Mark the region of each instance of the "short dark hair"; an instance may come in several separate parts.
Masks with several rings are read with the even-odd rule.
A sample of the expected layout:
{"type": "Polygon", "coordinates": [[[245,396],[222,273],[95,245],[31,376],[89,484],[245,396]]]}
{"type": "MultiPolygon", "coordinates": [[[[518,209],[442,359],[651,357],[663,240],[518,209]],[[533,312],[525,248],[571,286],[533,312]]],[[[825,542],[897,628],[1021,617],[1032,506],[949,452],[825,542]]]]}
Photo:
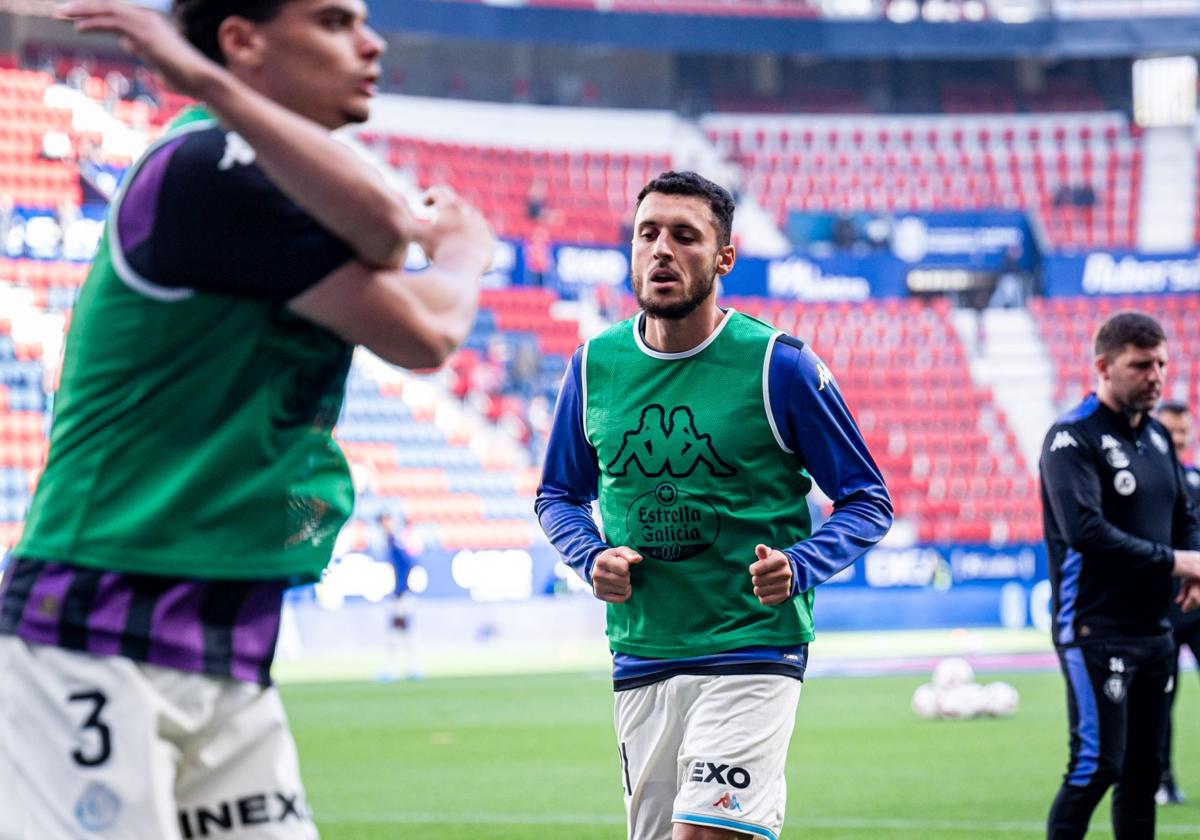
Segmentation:
{"type": "Polygon", "coordinates": [[[226,60],[218,39],[219,28],[225,19],[232,16],[240,16],[257,23],[262,23],[271,20],[281,8],[293,0],[173,0],[172,11],[175,20],[185,38],[205,55],[219,64],[225,65],[226,60]]]}
{"type": "Polygon", "coordinates": [[[659,193],[667,195],[697,196],[706,200],[716,220],[719,244],[723,247],[730,244],[735,203],[731,194],[724,188],[692,171],[672,171],[665,171],[650,181],[642,188],[637,197],[637,208],[641,205],[644,198],[651,193],[659,193]]]}
{"type": "Polygon", "coordinates": [[[1110,359],[1121,353],[1128,344],[1141,349],[1152,349],[1166,342],[1166,335],[1158,322],[1146,314],[1130,310],[1125,310],[1116,313],[1103,322],[1097,330],[1094,339],[1094,348],[1096,356],[1104,356],[1110,359]]]}
{"type": "Polygon", "coordinates": [[[1190,414],[1190,408],[1186,403],[1179,401],[1164,401],[1156,408],[1155,413],[1168,413],[1176,415],[1190,414]]]}

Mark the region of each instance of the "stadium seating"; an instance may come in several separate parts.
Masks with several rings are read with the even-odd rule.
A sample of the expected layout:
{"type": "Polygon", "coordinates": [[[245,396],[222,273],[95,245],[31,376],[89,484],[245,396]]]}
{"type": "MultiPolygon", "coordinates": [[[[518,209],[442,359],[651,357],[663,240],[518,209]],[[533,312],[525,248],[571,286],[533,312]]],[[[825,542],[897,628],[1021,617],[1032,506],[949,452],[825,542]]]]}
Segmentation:
{"type": "Polygon", "coordinates": [[[1064,248],[1128,248],[1135,244],[1142,150],[1128,122],[1118,114],[1081,115],[898,118],[854,117],[827,119],[711,115],[702,121],[712,143],[743,168],[743,185],[784,226],[789,211],[842,212],[869,211],[881,212],[1004,209],[1027,210],[1040,221],[1051,244],[1064,248]]]}
{"type": "MultiPolygon", "coordinates": [[[[807,340],[830,367],[884,475],[894,501],[897,517],[913,522],[919,541],[939,543],[1031,542],[1041,539],[1040,511],[1032,476],[1020,453],[1014,433],[989,391],[972,383],[963,346],[951,323],[949,303],[942,299],[930,304],[917,300],[874,301],[863,304],[817,304],[748,297],[726,299],[725,303],[807,340]]],[[[627,298],[625,312],[632,312],[637,304],[627,298]]]]}
{"type": "Polygon", "coordinates": [[[1160,296],[1034,299],[1029,303],[1056,370],[1056,386],[1054,398],[1058,408],[1064,410],[1079,402],[1083,395],[1095,389],[1092,342],[1094,329],[1106,317],[1121,309],[1136,309],[1151,313],[1160,321],[1168,337],[1170,358],[1165,399],[1187,403],[1194,413],[1200,412],[1200,311],[1200,295],[1161,295],[1160,296]]]}
{"type": "MultiPolygon", "coordinates": [[[[743,168],[744,186],[782,222],[789,210],[890,211],[1007,207],[1032,209],[1050,241],[1060,247],[1126,247],[1134,241],[1140,161],[1138,138],[1118,114],[955,116],[909,119],[847,115],[825,119],[712,114],[701,123],[711,143],[743,168]],[[1059,201],[1063,188],[1090,187],[1095,205],[1059,201]]],[[[532,417],[552,402],[567,360],[581,338],[577,321],[555,317],[553,292],[538,287],[485,291],[476,325],[463,350],[438,374],[385,376],[370,364],[356,363],[338,433],[362,491],[349,539],[365,540],[365,522],[384,510],[402,513],[424,543],[450,549],[528,547],[538,533],[531,507],[544,431],[532,417]],[[519,357],[535,362],[517,374],[519,357]]],[[[899,517],[910,520],[919,541],[943,543],[1028,542],[1041,538],[1035,486],[1006,418],[986,390],[973,384],[945,302],[877,301],[864,304],[808,304],[744,297],[729,302],[811,342],[833,369],[889,482],[899,517]]],[[[361,138],[392,166],[409,171],[418,183],[448,182],[482,209],[502,236],[529,238],[538,228],[553,241],[608,244],[620,240],[632,197],[646,180],[672,163],[665,155],[622,151],[569,151],[476,145],[377,132],[361,138]],[[537,220],[527,209],[538,182],[547,188],[537,220]]],[[[45,452],[46,390],[54,374],[40,344],[14,341],[11,321],[0,311],[0,546],[13,543],[45,452]]],[[[71,162],[37,160],[44,127],[70,132],[69,114],[47,110],[41,101],[49,75],[0,67],[0,190],[13,193],[19,205],[50,207],[79,200],[78,177],[71,162]]],[[[1088,333],[1102,314],[1131,301],[1033,300],[1031,306],[1059,375],[1055,399],[1066,405],[1090,388],[1088,333]]],[[[87,268],[80,263],[0,259],[0,286],[26,289],[38,311],[69,314],[87,268]]],[[[1175,378],[1168,394],[1197,406],[1200,299],[1180,296],[1137,302],[1161,315],[1171,337],[1175,378]]],[[[945,88],[941,97],[947,109],[971,110],[978,100],[992,112],[1016,108],[1003,92],[945,88]]],[[[117,103],[115,116],[152,134],[174,102],[157,112],[140,103],[117,103]]]]}
{"type": "MultiPolygon", "coordinates": [[[[579,343],[579,324],[574,321],[551,317],[552,293],[539,289],[485,292],[479,319],[464,351],[441,372],[419,377],[390,371],[380,379],[377,366],[357,362],[351,374],[345,410],[337,430],[360,490],[356,517],[347,530],[349,547],[362,548],[366,540],[366,523],[385,510],[402,514],[424,545],[454,550],[461,548],[527,548],[534,540],[537,526],[533,516],[533,495],[538,476],[529,435],[515,435],[513,423],[525,423],[531,400],[552,401],[568,356],[579,343]],[[525,343],[539,362],[524,390],[513,389],[514,380],[501,369],[478,412],[465,393],[455,394],[450,386],[463,360],[484,357],[501,341],[507,353],[525,343]]],[[[14,341],[11,321],[0,308],[0,551],[16,542],[34,485],[45,459],[49,401],[45,392],[53,377],[42,362],[43,344],[14,341]]],[[[20,259],[0,261],[0,293],[17,288],[26,293],[36,311],[68,313],[87,271],[87,264],[20,259]]]]}
{"type": "Polygon", "coordinates": [[[15,205],[33,208],[54,209],[64,202],[78,204],[82,198],[77,171],[72,160],[50,160],[42,156],[44,137],[48,131],[56,131],[68,136],[72,135],[70,112],[47,109],[43,104],[42,98],[53,79],[42,72],[16,69],[0,69],[0,194],[9,197],[15,205]]]}
{"type": "Polygon", "coordinates": [[[669,157],[621,152],[572,152],[544,149],[521,149],[434,142],[420,137],[363,133],[359,138],[393,167],[409,172],[421,184],[446,183],[481,209],[500,235],[527,239],[539,224],[552,241],[607,244],[622,241],[621,228],[636,193],[646,181],[671,165],[669,157]],[[537,221],[528,214],[528,201],[538,181],[546,186],[545,204],[537,221]]]}
{"type": "Polygon", "coordinates": [[[817,18],[821,15],[820,5],[814,0],[602,0],[528,0],[528,6],[591,10],[602,9],[609,12],[670,14],[681,15],[710,15],[743,16],[774,18],[817,18]]]}
{"type": "Polygon", "coordinates": [[[37,346],[18,345],[12,338],[10,321],[0,314],[0,547],[12,545],[19,533],[35,480],[44,459],[46,423],[43,371],[37,346]]]}

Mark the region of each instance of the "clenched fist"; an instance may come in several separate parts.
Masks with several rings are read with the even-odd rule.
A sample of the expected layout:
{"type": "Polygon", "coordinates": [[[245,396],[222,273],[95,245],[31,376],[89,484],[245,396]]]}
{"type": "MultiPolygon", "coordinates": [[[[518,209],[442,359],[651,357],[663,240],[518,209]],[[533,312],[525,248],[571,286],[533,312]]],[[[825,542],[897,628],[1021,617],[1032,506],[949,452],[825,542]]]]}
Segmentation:
{"type": "Polygon", "coordinates": [[[771,605],[783,603],[791,596],[792,584],[792,568],[786,554],[759,543],[755,548],[756,560],[749,568],[754,593],[762,604],[771,605]]]}
{"type": "Polygon", "coordinates": [[[611,603],[622,603],[628,600],[632,592],[630,577],[631,566],[641,562],[642,556],[631,548],[621,546],[607,549],[598,555],[592,567],[592,583],[594,594],[598,599],[611,603]]]}

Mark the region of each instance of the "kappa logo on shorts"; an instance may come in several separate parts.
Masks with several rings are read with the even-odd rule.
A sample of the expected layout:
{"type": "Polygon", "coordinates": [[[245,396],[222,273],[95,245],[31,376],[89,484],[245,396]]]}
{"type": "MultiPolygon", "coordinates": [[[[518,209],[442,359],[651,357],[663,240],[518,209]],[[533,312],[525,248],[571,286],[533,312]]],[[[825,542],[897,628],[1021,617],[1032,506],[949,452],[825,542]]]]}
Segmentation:
{"type": "Polygon", "coordinates": [[[271,823],[311,822],[311,815],[301,794],[290,794],[276,791],[272,793],[261,793],[229,801],[217,802],[214,807],[200,806],[178,812],[179,827],[184,840],[213,836],[220,832],[230,832],[235,829],[271,823]]]}
{"type": "Polygon", "coordinates": [[[689,781],[706,783],[713,782],[723,785],[727,784],[740,790],[746,789],[751,784],[751,775],[744,768],[704,761],[694,761],[689,776],[689,781]]]}
{"type": "Polygon", "coordinates": [[[727,790],[723,794],[718,800],[711,804],[715,807],[719,807],[731,811],[742,811],[740,803],[737,798],[732,792],[727,790]]]}
{"type": "Polygon", "coordinates": [[[75,806],[75,816],[80,826],[90,832],[103,831],[113,826],[119,817],[122,805],[121,800],[113,790],[100,782],[92,782],[84,791],[75,806]]]}

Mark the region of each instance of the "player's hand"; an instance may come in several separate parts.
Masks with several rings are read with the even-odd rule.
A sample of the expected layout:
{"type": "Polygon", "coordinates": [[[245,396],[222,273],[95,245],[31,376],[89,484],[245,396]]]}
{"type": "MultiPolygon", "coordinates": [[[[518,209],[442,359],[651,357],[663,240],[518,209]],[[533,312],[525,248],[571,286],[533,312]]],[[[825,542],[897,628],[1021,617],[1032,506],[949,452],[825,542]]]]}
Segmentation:
{"type": "Polygon", "coordinates": [[[437,186],[426,191],[421,198],[421,203],[432,211],[434,217],[428,222],[418,222],[414,225],[413,240],[424,250],[430,261],[436,263],[451,253],[457,258],[465,259],[478,267],[478,273],[482,275],[490,266],[494,256],[495,242],[487,221],[478,210],[466,202],[449,187],[437,186]]]}
{"type": "Polygon", "coordinates": [[[76,30],[82,32],[109,32],[118,35],[122,47],[156,69],[172,89],[194,98],[203,99],[206,83],[222,72],[221,68],[189,43],[164,15],[151,9],[131,5],[123,0],[71,0],[60,5],[55,12],[56,17],[74,22],[76,30]]]}
{"type": "Polygon", "coordinates": [[[1200,551],[1184,550],[1174,550],[1174,560],[1173,575],[1187,579],[1200,579],[1200,551]]]}
{"type": "Polygon", "coordinates": [[[1200,608],[1200,581],[1194,580],[1187,580],[1182,585],[1179,593],[1176,597],[1176,603],[1180,604],[1182,611],[1186,613],[1198,608],[1200,608]]]}
{"type": "Polygon", "coordinates": [[[791,596],[792,584],[792,566],[786,555],[763,544],[758,544],[755,549],[756,561],[749,567],[754,593],[763,605],[772,605],[783,603],[791,596]]]}
{"type": "Polygon", "coordinates": [[[597,556],[592,569],[592,583],[595,596],[600,600],[612,603],[622,603],[628,600],[632,592],[630,576],[631,566],[641,562],[643,557],[631,548],[621,546],[607,549],[597,556]]]}

